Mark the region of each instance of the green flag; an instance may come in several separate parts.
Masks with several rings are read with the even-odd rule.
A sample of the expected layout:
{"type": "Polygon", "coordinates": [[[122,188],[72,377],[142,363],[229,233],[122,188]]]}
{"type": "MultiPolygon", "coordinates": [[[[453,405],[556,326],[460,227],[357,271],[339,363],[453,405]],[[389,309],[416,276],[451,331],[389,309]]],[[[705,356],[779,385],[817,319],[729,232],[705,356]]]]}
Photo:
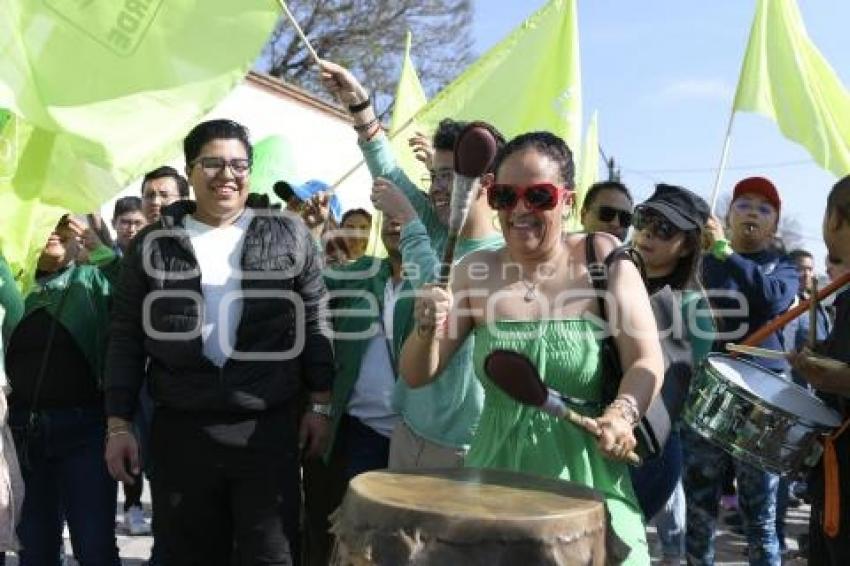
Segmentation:
{"type": "Polygon", "coordinates": [[[582,206],[584,198],[589,187],[598,181],[599,154],[598,147],[598,113],[594,111],[585,134],[580,156],[576,182],[576,192],[573,212],[567,223],[567,228],[572,231],[582,230],[579,212],[582,206]]]}
{"type": "Polygon", "coordinates": [[[755,112],[776,121],[783,135],[805,147],[819,165],[839,176],[850,174],[850,96],[830,65],[809,38],[795,0],[759,0],[744,60],[734,103],[734,110],[755,112]]]}
{"type": "Polygon", "coordinates": [[[14,275],[18,278],[22,288],[28,288],[36,266],[36,259],[45,242],[47,237],[61,215],[67,212],[66,208],[44,204],[38,199],[22,199],[13,186],[12,181],[17,169],[19,148],[24,146],[32,133],[33,128],[12,114],[4,127],[0,131],[0,251],[6,259],[14,275]]]}
{"type": "MultiPolygon", "coordinates": [[[[424,164],[416,159],[408,144],[408,138],[417,130],[429,131],[419,127],[417,122],[410,120],[427,104],[427,98],[411,59],[412,33],[408,30],[406,38],[405,51],[395,95],[389,135],[396,159],[399,165],[413,182],[417,182],[429,173],[424,164]],[[402,132],[402,127],[407,128],[402,132]]],[[[386,252],[381,237],[382,212],[375,211],[366,254],[385,258],[386,252]]]]}
{"type": "Polygon", "coordinates": [[[411,31],[407,32],[405,52],[395,96],[390,131],[394,153],[400,166],[404,169],[410,179],[416,182],[429,173],[423,163],[416,159],[408,144],[408,137],[396,134],[404,127],[411,126],[406,131],[416,130],[417,122],[408,123],[427,103],[427,98],[412,61],[410,53],[412,40],[411,31]]]}
{"type": "MultiPolygon", "coordinates": [[[[579,145],[581,126],[581,89],[576,0],[551,0],[510,34],[475,62],[427,104],[416,116],[416,122],[432,132],[442,118],[449,117],[460,120],[484,120],[494,125],[508,138],[532,130],[548,130],[564,138],[573,150],[579,145]]],[[[412,124],[404,128],[403,139],[409,138],[415,129],[412,124]]]]}
{"type": "Polygon", "coordinates": [[[93,211],[138,175],[171,159],[185,133],[240,81],[263,46],[278,17],[278,10],[270,0],[221,0],[114,2],[83,0],[5,0],[0,25],[0,104],[18,117],[12,134],[8,125],[2,131],[8,161],[0,166],[0,246],[11,263],[31,268],[30,260],[46,238],[45,226],[52,226],[55,216],[35,226],[26,224],[31,218],[43,216],[39,208],[43,203],[51,213],[68,209],[78,212],[93,211]]]}

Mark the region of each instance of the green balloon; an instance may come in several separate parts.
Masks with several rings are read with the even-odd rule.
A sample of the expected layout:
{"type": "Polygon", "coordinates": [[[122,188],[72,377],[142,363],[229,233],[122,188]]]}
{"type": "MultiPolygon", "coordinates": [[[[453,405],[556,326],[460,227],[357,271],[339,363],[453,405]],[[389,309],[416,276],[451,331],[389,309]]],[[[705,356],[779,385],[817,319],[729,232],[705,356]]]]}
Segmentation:
{"type": "Polygon", "coordinates": [[[283,180],[297,185],[302,181],[296,177],[296,168],[292,146],[288,140],[278,135],[273,135],[265,138],[254,145],[253,164],[251,176],[251,189],[253,193],[266,194],[271,198],[278,199],[273,190],[274,183],[283,180]]]}

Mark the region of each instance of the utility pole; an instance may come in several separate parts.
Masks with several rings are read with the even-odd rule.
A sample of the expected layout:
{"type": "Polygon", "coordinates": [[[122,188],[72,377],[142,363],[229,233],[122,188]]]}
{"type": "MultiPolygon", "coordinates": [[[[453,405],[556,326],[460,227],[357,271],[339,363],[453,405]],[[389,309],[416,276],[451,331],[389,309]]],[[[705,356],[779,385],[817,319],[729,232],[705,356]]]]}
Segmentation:
{"type": "Polygon", "coordinates": [[[620,168],[616,166],[615,158],[612,156],[609,158],[605,153],[600,144],[599,151],[605,163],[608,170],[608,181],[620,182],[621,177],[621,173],[620,168]]]}

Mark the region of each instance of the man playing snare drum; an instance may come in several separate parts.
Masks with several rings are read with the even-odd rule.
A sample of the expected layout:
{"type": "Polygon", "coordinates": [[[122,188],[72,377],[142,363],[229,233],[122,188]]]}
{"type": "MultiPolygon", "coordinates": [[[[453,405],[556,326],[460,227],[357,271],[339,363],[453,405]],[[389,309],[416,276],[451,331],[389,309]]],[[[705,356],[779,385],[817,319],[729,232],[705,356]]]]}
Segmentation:
{"type": "MultiPolygon", "coordinates": [[[[779,219],[781,203],[777,190],[769,180],[761,177],[751,177],[740,181],[735,188],[727,219],[729,230],[728,240],[718,218],[709,219],[705,230],[710,248],[703,261],[703,281],[716,316],[720,340],[715,345],[715,351],[723,351],[726,342],[738,342],[791,306],[798,290],[798,277],[795,265],[788,257],[772,249],[779,219]]],[[[685,491],[687,495],[687,553],[690,564],[712,564],[714,560],[714,536],[722,483],[729,466],[734,466],[739,502],[747,538],[750,565],[780,565],[781,549],[775,526],[777,489],[779,478],[732,457],[692,432],[684,429],[682,439],[685,456],[685,491]]],[[[789,367],[784,360],[772,361],[759,359],[757,363],[780,373],[786,373],[789,367]]],[[[775,350],[784,350],[782,334],[778,331],[760,345],[775,350]]]]}
{"type": "MultiPolygon", "coordinates": [[[[819,356],[806,350],[791,356],[794,369],[812,385],[830,406],[842,413],[845,425],[831,434],[831,447],[827,445],[823,459],[809,476],[809,486],[812,502],[809,530],[809,547],[808,560],[810,565],[831,565],[846,564],[850,553],[850,430],[850,359],[850,291],[846,287],[835,297],[836,317],[835,324],[829,336],[817,349],[819,356]],[[833,359],[825,364],[824,357],[833,359]]],[[[836,183],[829,196],[823,226],[824,238],[831,263],[840,267],[850,266],[850,175],[836,183]]]]}

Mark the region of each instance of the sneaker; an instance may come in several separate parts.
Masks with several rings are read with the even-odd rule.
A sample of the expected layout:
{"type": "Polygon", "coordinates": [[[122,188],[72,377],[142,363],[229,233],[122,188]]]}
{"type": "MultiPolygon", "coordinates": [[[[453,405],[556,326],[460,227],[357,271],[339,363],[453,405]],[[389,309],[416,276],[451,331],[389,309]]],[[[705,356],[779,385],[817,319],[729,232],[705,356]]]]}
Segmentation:
{"type": "Polygon", "coordinates": [[[722,495],[720,503],[723,510],[730,511],[738,509],[737,496],[735,495],[722,495]]]}
{"type": "Polygon", "coordinates": [[[149,535],[151,532],[151,527],[145,519],[143,510],[141,506],[134,505],[124,512],[124,518],[125,528],[130,535],[135,536],[149,535]]]}

